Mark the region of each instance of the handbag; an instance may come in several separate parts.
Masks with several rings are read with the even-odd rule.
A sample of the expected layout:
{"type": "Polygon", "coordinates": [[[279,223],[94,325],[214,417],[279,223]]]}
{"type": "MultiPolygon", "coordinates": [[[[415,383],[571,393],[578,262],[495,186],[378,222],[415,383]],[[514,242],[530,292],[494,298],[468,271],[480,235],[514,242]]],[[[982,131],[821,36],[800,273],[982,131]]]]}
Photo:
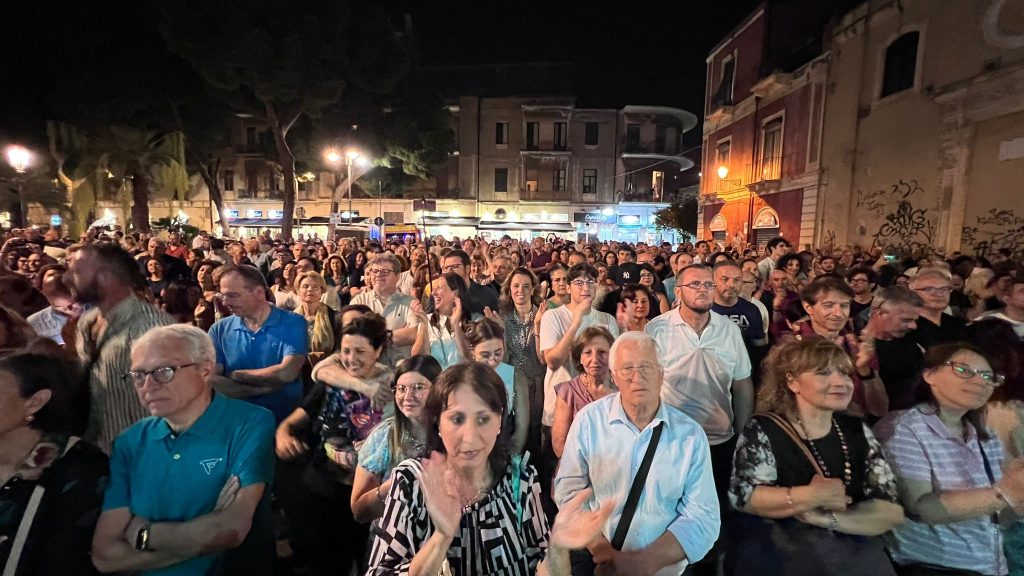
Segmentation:
{"type": "MultiPolygon", "coordinates": [[[[793,518],[774,520],[740,512],[734,515],[735,542],[739,543],[732,552],[733,573],[749,575],[825,576],[833,575],[895,576],[895,572],[885,552],[882,538],[846,534],[815,527],[793,518]]],[[[813,455],[790,423],[778,414],[757,414],[763,420],[769,420],[786,435],[808,460],[818,475],[825,476],[813,455]]]]}
{"type": "MultiPolygon", "coordinates": [[[[634,516],[662,433],[664,422],[660,422],[654,429],[648,446],[636,475],[633,480],[618,524],[611,540],[612,547],[620,551],[624,543],[634,516]]],[[[575,576],[593,576],[596,566],[588,549],[584,548],[580,550],[574,550],[570,552],[571,573],[575,576]]]]}

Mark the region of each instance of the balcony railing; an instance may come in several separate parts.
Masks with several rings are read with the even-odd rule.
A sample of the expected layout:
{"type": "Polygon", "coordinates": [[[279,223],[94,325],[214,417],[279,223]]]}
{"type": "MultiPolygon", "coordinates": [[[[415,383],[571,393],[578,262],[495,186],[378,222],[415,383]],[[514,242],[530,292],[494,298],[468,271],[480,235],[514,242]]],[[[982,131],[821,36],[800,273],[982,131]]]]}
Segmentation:
{"type": "Polygon", "coordinates": [[[782,156],[772,156],[770,157],[764,157],[758,162],[753,165],[750,176],[750,182],[760,182],[780,180],[782,173],[782,156]]]}
{"type": "Polygon", "coordinates": [[[281,190],[277,190],[261,189],[255,190],[244,188],[239,188],[235,190],[235,197],[238,199],[274,200],[284,200],[284,192],[281,190]]]}
{"type": "Polygon", "coordinates": [[[520,200],[525,201],[531,200],[534,201],[566,201],[571,200],[571,193],[567,190],[537,189],[538,190],[522,189],[520,192],[520,200]]]}

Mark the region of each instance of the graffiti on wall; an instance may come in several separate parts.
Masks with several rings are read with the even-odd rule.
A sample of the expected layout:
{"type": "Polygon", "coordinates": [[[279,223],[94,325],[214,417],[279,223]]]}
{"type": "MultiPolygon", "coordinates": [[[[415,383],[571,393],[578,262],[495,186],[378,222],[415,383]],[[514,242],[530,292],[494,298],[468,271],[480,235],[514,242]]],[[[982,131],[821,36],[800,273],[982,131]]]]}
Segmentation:
{"type": "Polygon", "coordinates": [[[975,256],[987,257],[999,250],[1005,248],[1010,250],[1015,258],[1024,258],[1024,216],[1017,216],[1012,209],[1008,210],[1000,210],[992,208],[984,215],[975,217],[975,225],[964,225],[962,232],[962,246],[965,253],[973,251],[975,256]]]}
{"type": "Polygon", "coordinates": [[[874,245],[880,246],[915,247],[926,247],[931,245],[935,230],[935,223],[928,217],[928,208],[916,208],[909,200],[901,200],[894,210],[887,214],[874,236],[874,245]]]}
{"type": "Polygon", "coordinates": [[[831,248],[835,247],[837,243],[836,238],[836,232],[832,229],[828,229],[825,234],[823,240],[823,245],[826,247],[831,248]]]}
{"type": "Polygon", "coordinates": [[[900,202],[908,200],[924,191],[919,185],[917,180],[911,180],[905,181],[901,180],[887,188],[866,191],[858,189],[856,196],[856,208],[879,218],[883,217],[894,202],[900,202]]]}

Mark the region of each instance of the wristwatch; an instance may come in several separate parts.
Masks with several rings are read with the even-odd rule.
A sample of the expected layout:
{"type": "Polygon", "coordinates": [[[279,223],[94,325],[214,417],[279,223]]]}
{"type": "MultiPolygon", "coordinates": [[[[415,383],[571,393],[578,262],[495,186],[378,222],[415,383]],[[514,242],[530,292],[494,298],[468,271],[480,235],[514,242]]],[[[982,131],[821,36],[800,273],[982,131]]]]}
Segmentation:
{"type": "Polygon", "coordinates": [[[149,551],[150,524],[147,524],[142,526],[137,533],[135,543],[135,549],[140,552],[149,551]]]}

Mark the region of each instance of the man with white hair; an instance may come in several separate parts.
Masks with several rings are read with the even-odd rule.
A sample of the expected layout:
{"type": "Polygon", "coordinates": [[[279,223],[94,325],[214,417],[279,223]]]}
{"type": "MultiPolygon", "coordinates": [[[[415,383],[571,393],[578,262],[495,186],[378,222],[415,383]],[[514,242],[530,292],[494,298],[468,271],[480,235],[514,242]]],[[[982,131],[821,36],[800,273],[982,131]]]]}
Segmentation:
{"type": "Polygon", "coordinates": [[[240,400],[233,400],[213,391],[208,382],[217,361],[212,340],[199,328],[177,324],[152,329],[136,341],[131,352],[131,370],[122,376],[135,388],[140,402],[150,415],[123,432],[115,441],[110,463],[110,477],[93,541],[93,563],[102,572],[120,572],[172,574],[271,574],[275,551],[269,497],[274,465],[274,418],[268,410],[240,400]]]}
{"type": "Polygon", "coordinates": [[[687,565],[703,558],[719,536],[720,517],[707,438],[699,425],[684,413],[661,401],[664,372],[658,357],[658,347],[651,335],[633,330],[617,338],[609,352],[609,367],[619,392],[592,402],[576,414],[568,435],[555,483],[555,501],[562,506],[583,489],[593,489],[593,498],[587,506],[608,505],[615,507],[602,529],[602,535],[583,551],[573,554],[573,574],[588,574],[608,572],[664,576],[679,576],[687,565]],[[642,510],[642,514],[634,518],[635,511],[642,510]]]}

